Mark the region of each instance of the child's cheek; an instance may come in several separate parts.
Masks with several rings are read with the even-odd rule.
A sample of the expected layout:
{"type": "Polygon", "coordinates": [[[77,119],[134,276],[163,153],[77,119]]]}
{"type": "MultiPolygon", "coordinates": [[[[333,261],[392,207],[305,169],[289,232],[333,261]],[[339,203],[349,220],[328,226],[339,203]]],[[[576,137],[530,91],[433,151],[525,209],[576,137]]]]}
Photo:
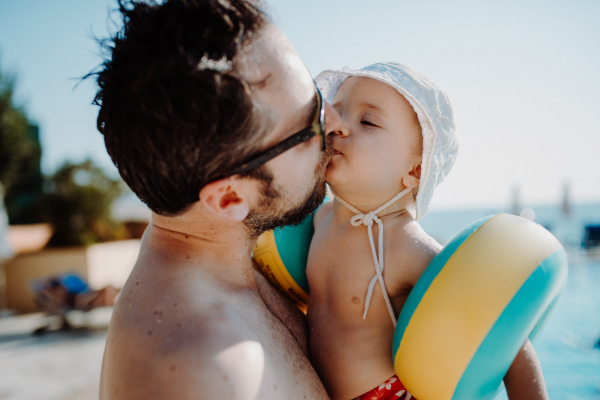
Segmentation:
{"type": "Polygon", "coordinates": [[[380,162],[377,156],[369,154],[365,151],[355,151],[351,164],[352,173],[356,180],[361,182],[364,184],[372,183],[372,181],[376,179],[379,172],[382,172],[380,162]]]}

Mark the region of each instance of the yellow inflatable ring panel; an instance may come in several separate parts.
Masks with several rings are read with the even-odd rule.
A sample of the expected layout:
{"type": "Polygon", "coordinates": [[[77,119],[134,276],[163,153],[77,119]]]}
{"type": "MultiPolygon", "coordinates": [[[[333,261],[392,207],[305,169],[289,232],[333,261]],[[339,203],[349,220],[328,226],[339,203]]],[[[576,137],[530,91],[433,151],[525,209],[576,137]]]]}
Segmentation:
{"type": "Polygon", "coordinates": [[[253,250],[253,258],[262,271],[263,275],[274,285],[287,295],[302,311],[306,313],[309,296],[309,290],[306,269],[309,250],[312,237],[314,233],[313,222],[314,214],[312,214],[298,226],[288,226],[266,232],[260,236],[253,250]]]}
{"type": "Polygon", "coordinates": [[[411,292],[399,317],[392,350],[397,374],[410,393],[420,400],[438,400],[463,399],[476,400],[491,399],[498,393],[503,378],[519,350],[528,337],[534,341],[555,303],[566,281],[567,265],[565,253],[557,239],[540,225],[516,216],[501,214],[477,221],[459,233],[429,265],[411,292]]]}

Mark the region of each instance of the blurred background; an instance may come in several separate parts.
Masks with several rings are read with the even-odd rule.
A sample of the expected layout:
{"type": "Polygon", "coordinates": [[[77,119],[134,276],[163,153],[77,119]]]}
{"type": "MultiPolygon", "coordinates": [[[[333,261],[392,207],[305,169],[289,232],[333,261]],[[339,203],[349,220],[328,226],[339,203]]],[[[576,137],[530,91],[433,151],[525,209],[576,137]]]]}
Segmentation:
{"type": "MultiPolygon", "coordinates": [[[[529,218],[549,229],[565,246],[570,262],[569,280],[557,308],[535,345],[551,398],[600,399],[600,298],[597,288],[600,281],[600,79],[600,2],[593,0],[470,1],[390,0],[357,1],[307,0],[297,1],[269,0],[269,12],[277,26],[291,39],[313,77],[325,68],[360,67],[379,61],[397,60],[418,69],[454,96],[460,139],[460,153],[452,172],[437,190],[430,212],[421,222],[426,231],[443,244],[467,224],[486,215],[507,212],[529,218]]],[[[106,153],[101,135],[96,130],[97,107],[91,104],[96,91],[95,82],[80,79],[103,62],[96,38],[104,38],[121,27],[114,0],[0,0],[0,260],[0,399],[97,399],[101,359],[113,301],[134,263],[150,213],[124,185],[106,153]]]]}

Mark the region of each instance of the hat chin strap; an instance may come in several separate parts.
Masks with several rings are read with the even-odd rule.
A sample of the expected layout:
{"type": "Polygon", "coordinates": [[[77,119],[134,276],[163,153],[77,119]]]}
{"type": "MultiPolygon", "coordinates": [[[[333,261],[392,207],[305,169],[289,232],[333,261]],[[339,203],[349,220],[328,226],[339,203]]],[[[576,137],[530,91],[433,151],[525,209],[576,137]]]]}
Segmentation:
{"type": "Polygon", "coordinates": [[[352,226],[358,226],[363,225],[367,226],[369,239],[376,273],[369,283],[363,316],[364,320],[367,314],[375,283],[379,281],[383,296],[395,329],[397,321],[388,295],[382,275],[384,266],[383,247],[383,222],[376,215],[386,209],[392,204],[401,198],[412,189],[407,188],[400,192],[387,202],[375,210],[365,214],[361,212],[348,203],[333,191],[330,186],[330,188],[335,198],[343,205],[351,211],[356,214],[351,218],[350,222],[352,226]],[[378,255],[374,242],[372,231],[373,222],[377,223],[379,229],[378,240],[378,255]]]}

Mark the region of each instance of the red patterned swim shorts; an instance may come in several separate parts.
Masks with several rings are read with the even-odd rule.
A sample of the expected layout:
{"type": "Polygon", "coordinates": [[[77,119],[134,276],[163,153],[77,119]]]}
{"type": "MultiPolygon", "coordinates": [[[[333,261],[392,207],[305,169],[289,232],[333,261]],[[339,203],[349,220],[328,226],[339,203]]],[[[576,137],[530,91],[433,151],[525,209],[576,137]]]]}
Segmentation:
{"type": "Polygon", "coordinates": [[[400,399],[405,400],[415,400],[405,388],[398,377],[395,375],[382,384],[368,392],[358,397],[356,400],[396,400],[400,399]]]}

